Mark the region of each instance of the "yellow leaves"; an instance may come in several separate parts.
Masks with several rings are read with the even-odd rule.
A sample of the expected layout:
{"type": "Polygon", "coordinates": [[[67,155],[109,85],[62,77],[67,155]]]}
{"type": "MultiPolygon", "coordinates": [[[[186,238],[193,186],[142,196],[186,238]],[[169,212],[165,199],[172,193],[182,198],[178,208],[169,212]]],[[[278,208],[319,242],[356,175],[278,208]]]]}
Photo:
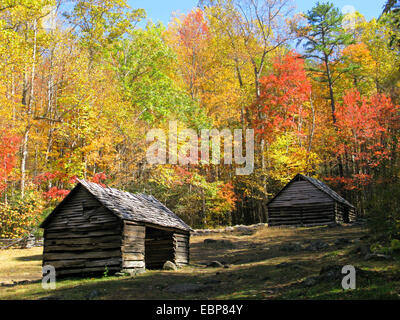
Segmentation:
{"type": "Polygon", "coordinates": [[[279,181],[283,184],[288,182],[298,173],[308,174],[314,172],[318,167],[321,161],[318,155],[314,152],[310,152],[296,142],[296,137],[292,134],[283,134],[277,137],[275,141],[270,147],[268,155],[271,162],[270,169],[270,174],[273,179],[279,181]]]}
{"type": "Polygon", "coordinates": [[[0,237],[11,238],[18,238],[27,235],[33,228],[37,226],[41,218],[42,211],[44,207],[44,202],[38,192],[31,190],[29,190],[24,200],[19,200],[15,201],[11,204],[0,203],[0,237]]]}
{"type": "Polygon", "coordinates": [[[357,87],[360,92],[367,95],[371,95],[377,92],[374,79],[375,75],[375,62],[367,45],[363,43],[358,43],[350,45],[342,51],[344,62],[341,67],[349,70],[349,72],[345,74],[342,81],[338,82],[338,88],[341,88],[339,92],[345,92],[350,87],[357,87]]]}

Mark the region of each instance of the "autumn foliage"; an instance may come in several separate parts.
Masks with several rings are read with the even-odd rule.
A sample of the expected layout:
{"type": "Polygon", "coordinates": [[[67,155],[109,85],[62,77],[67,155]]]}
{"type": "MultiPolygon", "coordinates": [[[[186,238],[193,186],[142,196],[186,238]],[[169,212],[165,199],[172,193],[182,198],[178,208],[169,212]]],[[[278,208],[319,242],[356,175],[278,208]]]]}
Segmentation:
{"type": "Polygon", "coordinates": [[[19,137],[11,134],[6,130],[0,130],[0,194],[5,190],[9,181],[11,177],[12,172],[17,163],[17,152],[19,147],[20,139],[19,137]]]}
{"type": "Polygon", "coordinates": [[[399,128],[399,107],[393,104],[391,99],[381,94],[377,94],[371,97],[362,97],[357,90],[350,90],[345,95],[343,99],[343,103],[338,106],[337,113],[338,140],[337,149],[338,154],[349,160],[353,170],[351,176],[347,177],[338,177],[337,179],[344,184],[345,189],[352,190],[358,188],[360,190],[378,178],[376,175],[379,168],[386,163],[391,161],[393,156],[393,149],[396,153],[397,145],[393,138],[392,134],[399,128]]]}
{"type": "Polygon", "coordinates": [[[256,132],[264,138],[270,141],[276,133],[292,131],[299,137],[305,136],[305,128],[304,123],[307,119],[310,113],[310,109],[305,104],[310,101],[311,93],[311,84],[306,74],[304,63],[299,54],[293,52],[289,52],[283,56],[277,57],[272,67],[272,71],[270,75],[264,77],[260,80],[262,88],[260,97],[254,106],[254,113],[258,113],[258,116],[254,115],[254,124],[257,128],[256,132]]]}
{"type": "MultiPolygon", "coordinates": [[[[144,23],[145,13],[143,9],[130,8],[125,0],[94,1],[80,0],[54,11],[56,2],[31,0],[28,5],[23,1],[13,1],[0,12],[0,237],[18,237],[34,229],[43,212],[49,213],[76,184],[78,178],[128,191],[151,193],[193,227],[214,227],[231,224],[249,224],[267,221],[266,202],[299,172],[324,180],[357,207],[361,216],[368,216],[371,201],[383,186],[400,186],[399,127],[400,53],[389,46],[394,27],[383,20],[368,20],[359,13],[344,16],[330,4],[317,4],[307,14],[292,16],[287,1],[202,1],[203,6],[182,14],[174,14],[168,25],[144,23]],[[188,128],[200,133],[202,129],[255,129],[254,170],[250,175],[236,176],[236,164],[150,165],[146,159],[146,134],[157,127],[166,133],[170,119],[177,121],[179,131],[188,128]]],[[[383,199],[380,211],[375,205],[373,212],[386,212],[383,199]]],[[[390,217],[382,215],[386,223],[390,217]]]]}

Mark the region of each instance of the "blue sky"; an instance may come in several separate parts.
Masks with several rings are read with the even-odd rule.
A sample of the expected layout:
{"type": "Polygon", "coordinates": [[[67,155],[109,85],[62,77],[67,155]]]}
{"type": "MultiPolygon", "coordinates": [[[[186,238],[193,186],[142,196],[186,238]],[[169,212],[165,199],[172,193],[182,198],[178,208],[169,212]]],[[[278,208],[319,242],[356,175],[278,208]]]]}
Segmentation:
{"type": "MultiPolygon", "coordinates": [[[[148,19],[150,19],[154,22],[160,21],[167,25],[173,12],[186,13],[196,6],[199,0],[128,0],[128,2],[132,8],[144,8],[146,11],[148,19]]],[[[347,6],[351,6],[364,15],[368,19],[379,16],[382,12],[382,8],[386,2],[386,0],[329,0],[337,7],[341,9],[347,6]]],[[[318,0],[294,0],[294,2],[297,7],[296,11],[301,12],[311,9],[318,0]]],[[[327,1],[321,0],[322,3],[327,1]]]]}

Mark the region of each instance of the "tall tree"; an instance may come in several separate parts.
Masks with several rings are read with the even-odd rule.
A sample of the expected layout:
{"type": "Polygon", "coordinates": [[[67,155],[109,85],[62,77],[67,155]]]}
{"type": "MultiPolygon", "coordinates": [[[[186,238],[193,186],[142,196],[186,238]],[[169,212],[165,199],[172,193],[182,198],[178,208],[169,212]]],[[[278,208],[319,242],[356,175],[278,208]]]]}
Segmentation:
{"type": "Polygon", "coordinates": [[[338,70],[336,67],[341,60],[340,52],[342,48],[353,43],[353,35],[345,32],[342,27],[344,15],[330,3],[319,3],[304,15],[307,20],[307,26],[295,27],[298,36],[304,47],[304,56],[313,60],[318,64],[310,70],[318,76],[318,80],[327,84],[329,91],[329,97],[331,108],[332,118],[334,125],[336,122],[336,114],[335,116],[336,103],[334,89],[334,84],[347,69],[338,70]],[[319,63],[322,63],[323,68],[319,67],[319,63]]]}
{"type": "Polygon", "coordinates": [[[292,9],[290,0],[204,0],[199,3],[206,8],[209,14],[219,21],[224,26],[234,28],[227,31],[231,34],[232,44],[235,48],[242,46],[245,50],[247,58],[253,69],[255,97],[260,97],[260,79],[263,73],[270,54],[271,53],[282,46],[290,39],[290,35],[285,27],[287,26],[285,19],[289,17],[292,9]]]}
{"type": "Polygon", "coordinates": [[[80,37],[82,45],[87,48],[89,55],[89,67],[91,68],[96,56],[115,41],[119,39],[131,31],[141,19],[145,18],[145,13],[143,9],[131,9],[127,4],[125,0],[78,0],[70,12],[65,12],[64,15],[73,26],[78,36],[80,37]]]}

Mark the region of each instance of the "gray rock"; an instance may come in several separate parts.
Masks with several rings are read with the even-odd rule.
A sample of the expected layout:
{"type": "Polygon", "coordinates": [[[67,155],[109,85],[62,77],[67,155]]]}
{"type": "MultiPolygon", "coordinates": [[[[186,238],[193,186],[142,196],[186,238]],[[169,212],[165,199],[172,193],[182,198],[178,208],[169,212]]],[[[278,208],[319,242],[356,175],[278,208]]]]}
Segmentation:
{"type": "Polygon", "coordinates": [[[36,242],[36,238],[33,236],[29,236],[27,239],[25,245],[24,243],[24,248],[28,249],[34,247],[36,242]]]}
{"type": "Polygon", "coordinates": [[[350,253],[355,254],[362,254],[360,255],[365,256],[371,253],[370,248],[368,245],[364,244],[359,244],[350,251],[350,253]]]}
{"type": "Polygon", "coordinates": [[[329,248],[329,244],[321,240],[318,240],[311,242],[310,245],[305,248],[305,250],[310,251],[315,251],[324,250],[328,248],[329,248]]]}
{"type": "Polygon", "coordinates": [[[170,261],[166,261],[163,266],[163,270],[174,270],[174,271],[178,269],[176,265],[172,262],[170,261]]]}
{"type": "Polygon", "coordinates": [[[211,268],[223,268],[224,266],[221,262],[217,261],[214,261],[210,262],[207,266],[211,268]]]}
{"type": "Polygon", "coordinates": [[[253,234],[254,231],[253,228],[252,228],[248,226],[241,225],[234,228],[236,229],[235,231],[239,232],[246,235],[250,235],[253,234]]]}
{"type": "Polygon", "coordinates": [[[116,272],[114,275],[117,277],[123,277],[131,275],[130,274],[126,272],[116,272]]]}
{"type": "Polygon", "coordinates": [[[99,296],[99,292],[96,290],[92,290],[87,296],[88,299],[93,299],[99,296]]]}
{"type": "Polygon", "coordinates": [[[338,280],[343,278],[342,270],[343,266],[341,265],[328,265],[321,268],[319,277],[321,280],[330,281],[338,280]]]}
{"type": "Polygon", "coordinates": [[[318,277],[310,277],[306,279],[302,282],[303,285],[307,287],[311,287],[317,284],[318,282],[318,277]]]}

